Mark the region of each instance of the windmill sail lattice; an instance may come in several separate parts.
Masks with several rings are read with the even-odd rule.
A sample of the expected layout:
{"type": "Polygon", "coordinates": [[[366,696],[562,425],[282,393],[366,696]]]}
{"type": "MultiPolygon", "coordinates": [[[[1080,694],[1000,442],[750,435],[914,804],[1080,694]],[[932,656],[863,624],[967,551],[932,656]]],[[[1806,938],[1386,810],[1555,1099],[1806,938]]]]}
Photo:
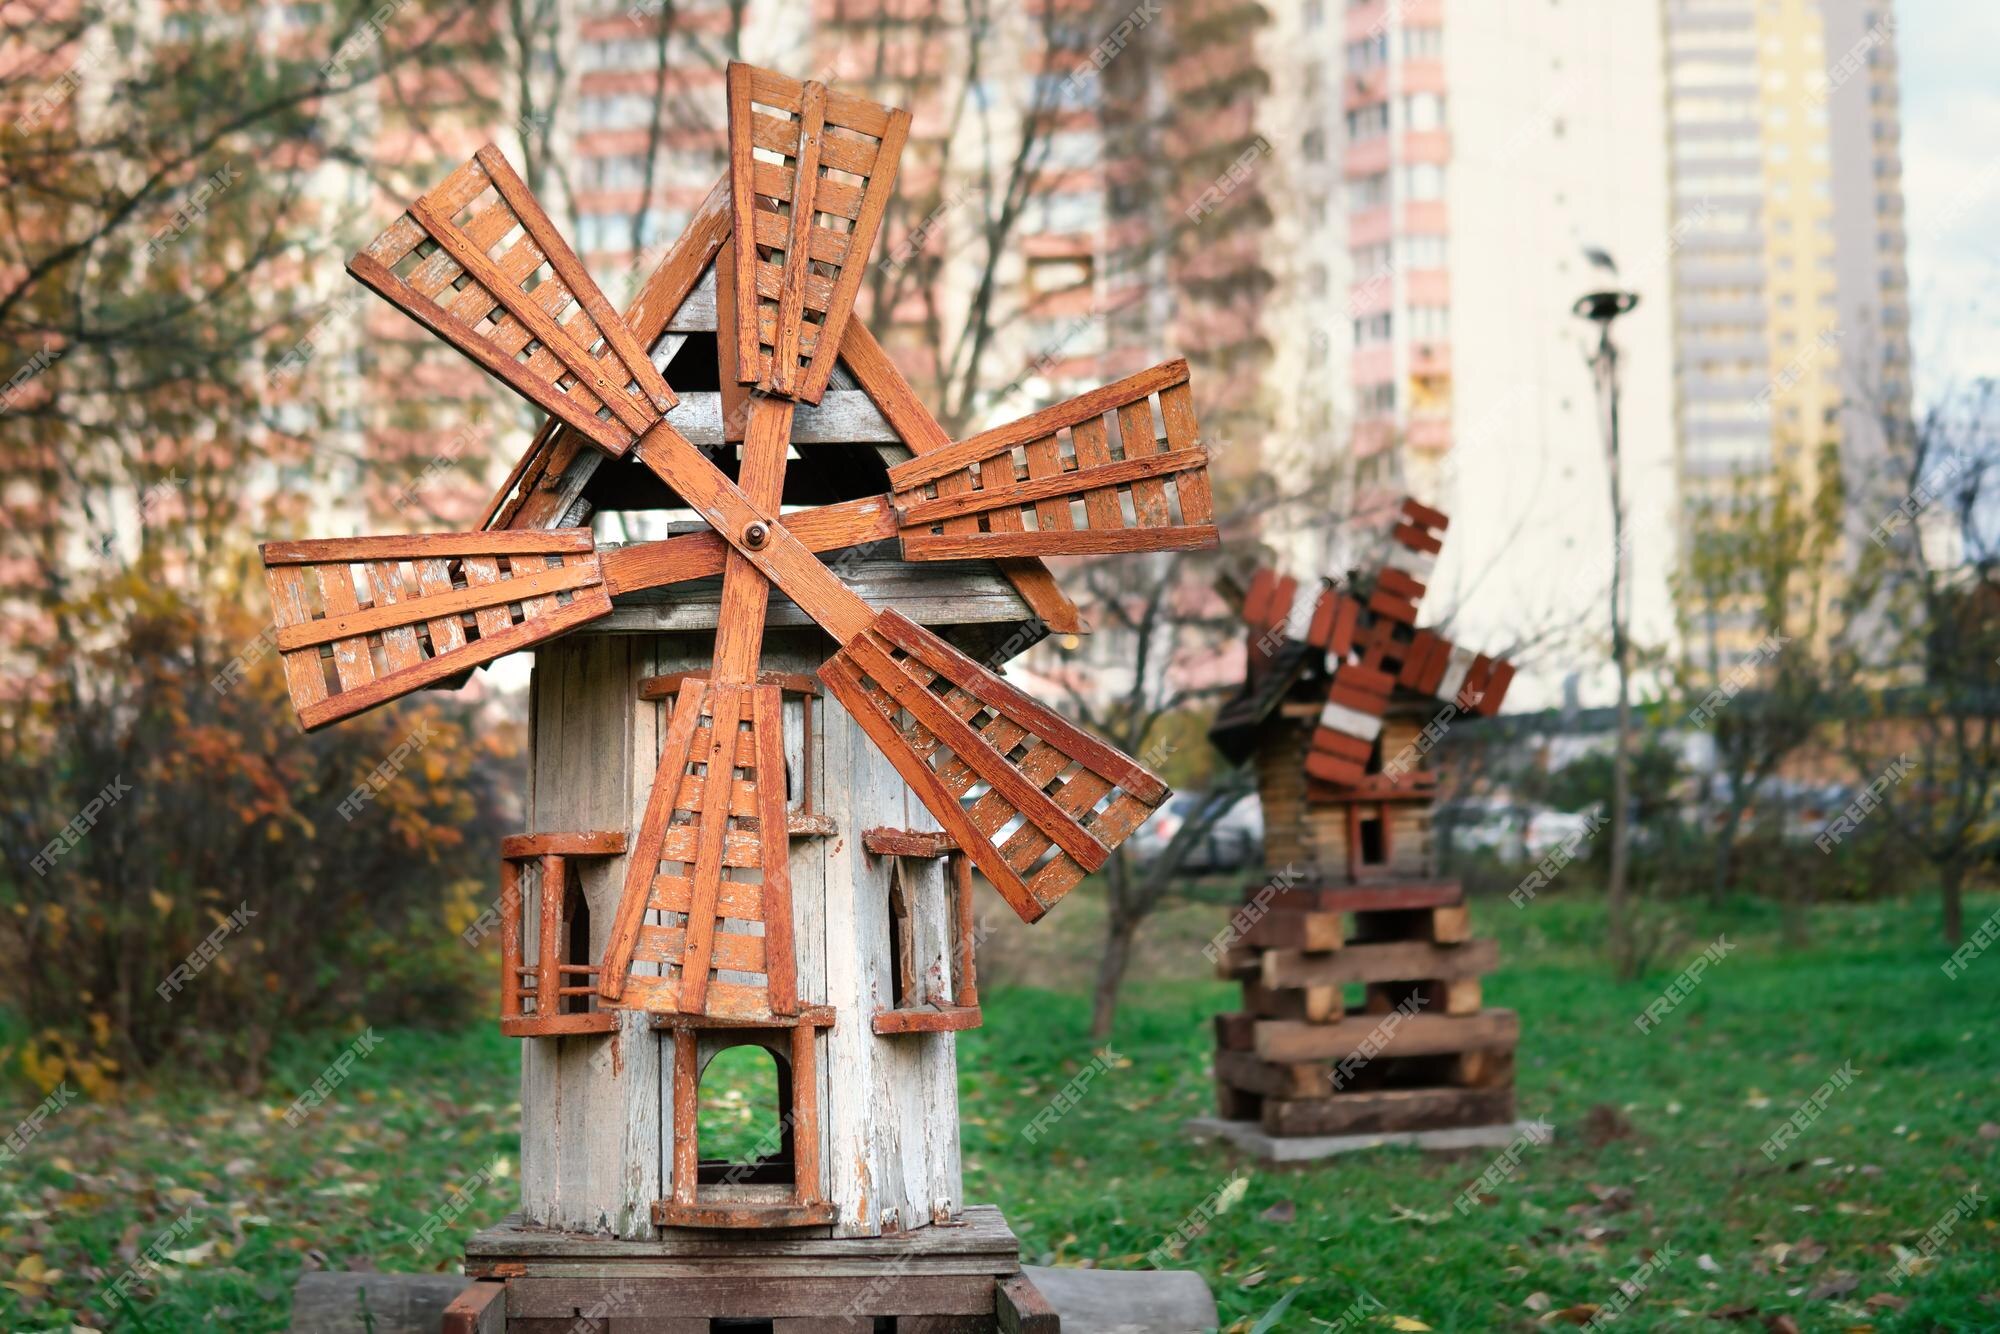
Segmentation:
{"type": "Polygon", "coordinates": [[[604,616],[614,595],[723,572],[722,606],[711,672],[688,675],[676,698],[597,985],[607,1003],[740,1021],[801,1012],[794,974],[779,693],[756,675],[769,588],[779,588],[839,645],[820,676],[934,816],[1023,918],[1034,920],[1105,859],[1169,794],[1158,775],[1069,723],[920,625],[859,599],[815,553],[896,533],[908,560],[1018,557],[1212,547],[1218,539],[1185,363],[1171,362],[953,445],[936,431],[916,458],[891,470],[894,495],[785,513],[779,509],[796,402],[816,402],[830,381],[908,131],[908,113],[736,64],[730,68],[730,229],[717,254],[721,382],[756,383],[734,480],[672,425],[675,397],[639,339],[607,302],[504,157],[489,146],[423,197],[348,265],[361,280],[508,386],[611,455],[634,455],[710,526],[714,536],[637,544],[600,558],[586,530],[491,532],[272,544],[264,549],[293,699],[306,726],[318,726],[604,616]]]}

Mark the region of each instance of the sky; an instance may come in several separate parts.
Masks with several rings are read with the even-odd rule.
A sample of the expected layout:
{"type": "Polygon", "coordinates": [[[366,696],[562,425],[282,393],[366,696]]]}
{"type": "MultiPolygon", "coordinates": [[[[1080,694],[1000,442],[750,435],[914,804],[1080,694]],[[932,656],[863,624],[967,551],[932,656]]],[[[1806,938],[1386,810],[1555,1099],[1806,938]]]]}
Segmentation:
{"type": "Polygon", "coordinates": [[[1903,155],[1912,300],[1913,348],[1919,409],[1983,376],[2000,378],[2000,68],[1993,55],[2000,50],[2000,5],[1991,0],[1898,0],[1896,7],[1903,104],[1903,155]]]}

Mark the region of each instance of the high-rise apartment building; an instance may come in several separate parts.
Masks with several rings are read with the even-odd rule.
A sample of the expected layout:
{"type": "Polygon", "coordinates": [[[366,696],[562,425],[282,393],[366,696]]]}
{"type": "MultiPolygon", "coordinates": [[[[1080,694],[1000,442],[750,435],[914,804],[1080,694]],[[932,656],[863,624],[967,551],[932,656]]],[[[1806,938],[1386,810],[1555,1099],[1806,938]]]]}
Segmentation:
{"type": "MultiPolygon", "coordinates": [[[[1690,505],[1740,485],[1739,476],[1810,495],[1823,449],[1834,447],[1852,514],[1848,543],[1866,542],[1873,512],[1883,508],[1884,422],[1907,417],[1911,387],[1893,11],[1887,0],[1666,0],[1663,14],[1675,207],[1701,219],[1674,257],[1679,467],[1681,498],[1690,505]]],[[[1724,669],[1754,650],[1762,632],[1748,607],[1722,607],[1698,633],[1714,632],[1724,669]]]]}
{"type": "MultiPolygon", "coordinates": [[[[1669,226],[1653,0],[1609,0],[1589,5],[1530,0],[1338,0],[1293,7],[1268,36],[1274,91],[1266,112],[1273,139],[1283,139],[1275,249],[1286,266],[1272,310],[1280,431],[1319,468],[1340,464],[1340,481],[1318,514],[1278,540],[1307,566],[1341,558],[1339,522],[1349,514],[1389,516],[1396,496],[1413,492],[1455,516],[1431,604],[1480,642],[1603,637],[1611,569],[1608,470],[1575,298],[1597,282],[1585,248],[1609,251],[1648,298],[1619,331],[1626,352],[1623,478],[1634,527],[1663,537],[1630,545],[1634,621],[1652,636],[1672,629],[1665,593],[1672,491],[1666,266],[1669,226]]],[[[1554,699],[1569,663],[1592,654],[1551,654],[1516,687],[1523,702],[1554,699]]]]}

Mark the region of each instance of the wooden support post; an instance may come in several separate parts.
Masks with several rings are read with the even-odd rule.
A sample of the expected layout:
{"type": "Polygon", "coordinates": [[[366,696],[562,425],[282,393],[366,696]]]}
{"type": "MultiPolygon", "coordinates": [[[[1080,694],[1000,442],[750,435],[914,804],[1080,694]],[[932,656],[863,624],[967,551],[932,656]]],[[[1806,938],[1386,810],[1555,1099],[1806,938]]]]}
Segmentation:
{"type": "Polygon", "coordinates": [[[963,853],[959,851],[948,858],[955,889],[956,957],[954,1005],[963,1008],[975,1008],[979,1005],[976,981],[976,926],[973,902],[974,890],[971,863],[963,853]]]}
{"type": "Polygon", "coordinates": [[[541,860],[539,943],[536,982],[536,1012],[539,1017],[552,1017],[560,1012],[561,915],[566,863],[561,855],[544,855],[541,860]]]}
{"type": "Polygon", "coordinates": [[[520,868],[518,862],[503,858],[501,865],[501,889],[499,913],[502,970],[501,1013],[503,1019],[518,1018],[522,1014],[521,973],[523,954],[523,916],[520,886],[520,868]]]}
{"type": "Polygon", "coordinates": [[[698,1156],[699,1061],[698,1056],[698,1030],[683,1027],[673,1033],[674,1053],[672,1175],[673,1198],[677,1205],[692,1207],[696,1203],[699,1167],[698,1156]]]}
{"type": "Polygon", "coordinates": [[[793,1104],[794,1124],[793,1128],[795,1199],[801,1205],[816,1205],[825,1198],[820,1173],[820,1147],[817,1102],[818,1085],[814,1044],[817,1028],[802,1021],[791,1030],[791,1070],[794,1092],[793,1104]]]}

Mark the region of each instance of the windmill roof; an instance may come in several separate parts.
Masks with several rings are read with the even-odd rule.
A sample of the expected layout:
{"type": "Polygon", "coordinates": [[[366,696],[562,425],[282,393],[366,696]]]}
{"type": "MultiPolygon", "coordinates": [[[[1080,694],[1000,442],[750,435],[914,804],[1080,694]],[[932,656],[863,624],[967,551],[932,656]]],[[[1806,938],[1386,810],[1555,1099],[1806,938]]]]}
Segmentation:
{"type": "MultiPolygon", "coordinates": [[[[882,493],[886,467],[954,443],[863,323],[856,317],[847,322],[837,367],[821,402],[797,406],[791,437],[800,459],[787,474],[787,504],[820,504],[882,493]]],[[[716,449],[741,438],[741,403],[749,391],[709,357],[721,357],[726,340],[719,339],[715,275],[718,256],[733,232],[727,174],[716,184],[629,306],[625,317],[658,366],[692,372],[669,377],[681,399],[668,418],[692,444],[716,449]],[[709,389],[683,389],[683,384],[715,384],[709,389]]],[[[848,558],[841,571],[864,597],[893,598],[912,618],[934,626],[999,626],[980,636],[1024,648],[1047,632],[1076,633],[1082,629],[1076,609],[1039,558],[939,562],[913,567],[891,556],[884,559],[848,558]]],[[[580,526],[615,501],[637,499],[643,507],[673,503],[653,473],[632,459],[613,460],[554,418],[545,421],[487,507],[482,527],[490,530],[580,526]]],[[[620,598],[607,628],[666,630],[713,628],[720,579],[620,598]]],[[[794,608],[780,595],[773,597],[771,622],[784,625],[794,608]]]]}

